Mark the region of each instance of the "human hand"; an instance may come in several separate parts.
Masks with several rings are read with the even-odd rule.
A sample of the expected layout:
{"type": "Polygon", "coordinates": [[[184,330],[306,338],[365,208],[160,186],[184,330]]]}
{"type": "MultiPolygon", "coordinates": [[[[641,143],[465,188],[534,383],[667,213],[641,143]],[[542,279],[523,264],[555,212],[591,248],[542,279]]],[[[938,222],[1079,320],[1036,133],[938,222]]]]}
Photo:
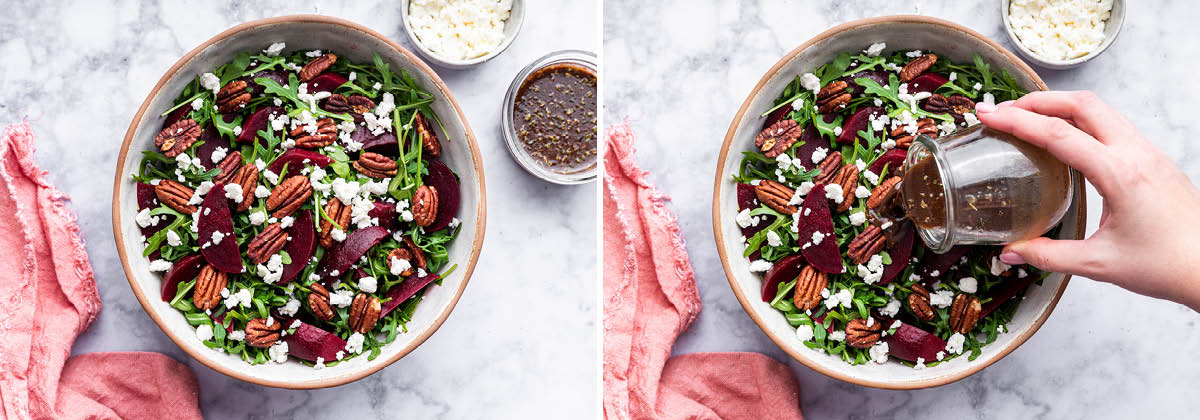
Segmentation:
{"type": "Polygon", "coordinates": [[[1083,174],[1104,199],[1099,229],[1085,240],[1055,240],[1043,237],[1007,245],[999,258],[1007,264],[1029,263],[1043,270],[1080,275],[1114,284],[1137,293],[1178,302],[1200,311],[1200,219],[1200,192],[1167,156],[1142,136],[1126,118],[1089,91],[1071,92],[1034,92],[1017,100],[995,105],[980,102],[976,108],[979,119],[986,125],[1045,149],[1083,174]]]}

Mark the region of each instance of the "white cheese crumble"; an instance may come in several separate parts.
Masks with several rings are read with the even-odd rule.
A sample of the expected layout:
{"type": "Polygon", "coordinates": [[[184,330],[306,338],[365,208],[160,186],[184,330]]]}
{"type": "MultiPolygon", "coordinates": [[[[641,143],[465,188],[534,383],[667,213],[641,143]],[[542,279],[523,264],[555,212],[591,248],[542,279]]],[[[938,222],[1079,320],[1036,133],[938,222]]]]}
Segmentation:
{"type": "Polygon", "coordinates": [[[172,230],[168,230],[166,233],[167,242],[169,246],[178,246],[182,245],[182,240],[178,233],[172,230]]]}
{"type": "Polygon", "coordinates": [[[812,153],[811,159],[813,164],[818,164],[826,158],[829,150],[827,148],[819,147],[812,153]]]}
{"type": "Polygon", "coordinates": [[[267,214],[263,210],[259,210],[252,213],[248,216],[249,220],[253,225],[257,226],[263,224],[267,218],[267,214]]]}
{"type": "Polygon", "coordinates": [[[264,54],[270,57],[275,57],[279,56],[282,51],[286,48],[286,43],[281,42],[270,44],[267,48],[263,50],[264,54]]]}
{"type": "Polygon", "coordinates": [[[752,272],[764,272],[768,270],[772,267],[772,263],[761,259],[759,259],[754,261],[749,264],[749,270],[752,272]]]}
{"type": "Polygon", "coordinates": [[[747,228],[752,226],[756,226],[759,222],[759,218],[754,216],[750,216],[751,209],[744,209],[737,214],[735,218],[736,223],[742,228],[747,228]]]}
{"type": "Polygon", "coordinates": [[[224,185],[224,193],[225,197],[239,204],[243,201],[243,191],[241,185],[236,183],[232,183],[224,185]]]}
{"type": "Polygon", "coordinates": [[[976,279],[972,277],[967,277],[960,279],[958,285],[960,290],[965,293],[976,293],[978,289],[978,284],[976,279]]]}
{"type": "Polygon", "coordinates": [[[330,304],[339,307],[344,307],[348,306],[352,303],[353,295],[352,291],[346,290],[338,290],[335,292],[330,294],[330,304]]]}
{"type": "Polygon", "coordinates": [[[344,349],[348,352],[355,354],[361,353],[365,337],[360,333],[355,332],[347,339],[347,343],[344,349]]]}
{"type": "Polygon", "coordinates": [[[772,230],[767,232],[766,236],[768,245],[773,247],[777,247],[782,245],[782,241],[780,236],[774,231],[772,230]]]}
{"type": "Polygon", "coordinates": [[[1067,60],[1084,56],[1098,48],[1105,38],[1104,30],[1111,13],[1113,0],[1012,0],[1009,9],[1009,22],[1013,32],[1024,46],[1034,53],[1042,57],[1055,60],[1067,60]]]}
{"type": "Polygon", "coordinates": [[[135,221],[139,227],[144,228],[157,225],[159,223],[160,217],[158,216],[151,216],[150,214],[151,208],[145,208],[138,212],[135,216],[135,221]]]}
{"type": "Polygon", "coordinates": [[[897,300],[893,298],[889,300],[885,307],[880,310],[880,314],[881,314],[887,317],[893,317],[897,314],[901,307],[901,303],[897,300]]]}
{"type": "Polygon", "coordinates": [[[849,214],[849,220],[853,226],[859,226],[866,222],[866,215],[863,211],[859,211],[849,214]]]}
{"type": "Polygon", "coordinates": [[[947,344],[945,350],[950,353],[957,354],[961,354],[963,349],[963,345],[965,341],[965,337],[960,333],[955,332],[947,341],[947,344]]]}
{"type": "Polygon", "coordinates": [[[245,334],[244,330],[235,330],[231,332],[226,336],[232,341],[243,341],[245,338],[245,334]]]}
{"type": "Polygon", "coordinates": [[[200,77],[200,81],[203,88],[210,90],[215,94],[219,91],[221,87],[219,78],[215,74],[211,73],[203,73],[200,77]]]}
{"type": "Polygon", "coordinates": [[[954,293],[949,290],[940,290],[935,292],[930,295],[930,304],[936,307],[943,308],[950,306],[953,301],[954,293]]]}
{"type": "Polygon", "coordinates": [[[197,338],[202,341],[207,341],[213,338],[213,330],[210,324],[205,323],[197,326],[196,331],[197,338]]]}
{"type": "Polygon", "coordinates": [[[288,358],[288,343],[282,341],[271,346],[268,351],[271,361],[282,364],[286,362],[288,358]]]}
{"type": "Polygon", "coordinates": [[[358,286],[361,291],[368,293],[375,293],[377,289],[377,279],[373,277],[364,277],[358,280],[358,286]]]}
{"type": "Polygon", "coordinates": [[[392,257],[389,264],[389,270],[392,274],[396,276],[400,276],[404,272],[411,268],[411,264],[408,259],[403,259],[392,257]]]}
{"type": "Polygon", "coordinates": [[[844,193],[842,189],[841,185],[835,183],[833,184],[825,185],[824,189],[825,191],[825,196],[830,199],[839,204],[844,201],[844,193]]]}
{"type": "Polygon", "coordinates": [[[203,98],[196,98],[196,99],[192,101],[190,105],[193,110],[198,110],[202,108],[204,103],[204,102],[203,98]]]}
{"type": "Polygon", "coordinates": [[[882,364],[887,362],[889,349],[888,343],[884,342],[878,342],[868,350],[871,361],[878,364],[882,364]]]}
{"type": "Polygon", "coordinates": [[[300,306],[300,301],[294,298],[290,298],[283,307],[279,309],[279,314],[286,316],[293,316],[299,310],[300,306]]]}
{"type": "Polygon", "coordinates": [[[149,267],[150,271],[155,272],[164,272],[170,269],[173,263],[160,259],[150,262],[149,267]]]}
{"type": "Polygon", "coordinates": [[[811,340],[814,336],[813,326],[809,325],[801,325],[797,327],[796,332],[797,337],[800,341],[805,342],[811,340]]]}
{"type": "Polygon", "coordinates": [[[871,57],[875,57],[879,56],[886,47],[886,43],[882,42],[871,44],[868,48],[862,51],[868,56],[871,57]]]}
{"type": "Polygon", "coordinates": [[[812,73],[806,73],[801,76],[801,80],[802,86],[806,89],[811,91],[815,93],[819,92],[821,88],[820,80],[817,76],[812,73]]]}
{"type": "Polygon", "coordinates": [[[855,189],[855,197],[861,199],[870,197],[872,191],[864,186],[860,185],[855,189]]]}
{"type": "Polygon", "coordinates": [[[505,39],[504,30],[506,21],[509,17],[512,5],[512,0],[412,0],[409,9],[409,23],[415,35],[426,48],[438,55],[453,60],[467,60],[483,56],[495,50],[505,39]]]}

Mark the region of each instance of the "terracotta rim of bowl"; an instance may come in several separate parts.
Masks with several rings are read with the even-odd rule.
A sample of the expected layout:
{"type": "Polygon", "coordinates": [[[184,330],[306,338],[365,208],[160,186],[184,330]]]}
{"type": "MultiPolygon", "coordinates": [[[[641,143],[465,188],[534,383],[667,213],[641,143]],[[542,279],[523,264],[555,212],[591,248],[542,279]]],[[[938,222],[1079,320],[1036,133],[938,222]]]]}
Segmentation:
{"type": "MultiPolygon", "coordinates": [[[[859,385],[887,389],[918,389],[939,386],[960,380],[977,372],[1006,356],[1030,338],[1046,320],[1063,294],[1071,276],[1066,275],[1044,313],[1036,319],[1028,330],[1018,336],[994,356],[984,360],[977,360],[963,372],[914,381],[894,382],[866,380],[850,376],[824,367],[809,359],[813,355],[800,353],[786,344],[795,338],[778,336],[769,329],[764,319],[751,307],[752,303],[742,291],[737,282],[724,246],[726,242],[721,229],[721,206],[720,195],[722,183],[727,183],[723,169],[728,158],[738,124],[745,117],[753,99],[758,96],[770,78],[780,72],[784,66],[802,52],[813,45],[841,32],[865,26],[898,23],[914,23],[939,26],[954,30],[983,42],[1008,59],[1009,63],[1031,78],[1040,90],[1049,90],[1033,69],[1012,53],[981,34],[961,25],[940,19],[913,15],[895,15],[857,20],[835,26],[806,41],[785,55],[768,71],[751,91],[734,117],[724,139],[717,162],[713,193],[712,220],[716,247],[728,281],[743,309],[766,335],[781,349],[797,361],[811,369],[830,377],[859,385]]],[[[1082,239],[1086,225],[1086,193],[1077,193],[1076,197],[1079,201],[1076,239],[1082,239]]],[[[1077,183],[1078,190],[1083,186],[1077,183]]]]}
{"type": "Polygon", "coordinates": [[[124,138],[117,161],[112,200],[112,223],[118,253],[130,286],[145,311],[155,323],[178,347],[209,368],[231,377],[255,384],[290,389],[310,389],[336,386],[359,380],[397,361],[425,342],[443,323],[453,310],[464,291],[477,262],[483,241],[486,221],[486,196],[482,160],[475,136],[462,110],[446,85],[424,60],[380,33],[364,26],[344,19],[315,15],[291,15],[250,21],[234,26],[216,35],[191,50],[170,67],[150,92],[134,116],[124,138]],[[118,196],[125,174],[121,172],[130,151],[134,134],[150,103],[167,81],[204,49],[217,42],[243,31],[262,26],[288,23],[318,23],[340,26],[361,32],[382,42],[409,59],[415,69],[428,75],[434,83],[433,88],[442,92],[464,126],[465,138],[479,183],[476,230],[470,255],[464,267],[464,278],[448,305],[429,327],[424,330],[409,344],[389,359],[375,367],[352,372],[344,375],[322,380],[295,382],[255,378],[213,362],[208,354],[200,354],[182,343],[183,338],[177,336],[169,330],[136,281],[123,245],[125,240],[119,226],[123,220],[118,196]]]}

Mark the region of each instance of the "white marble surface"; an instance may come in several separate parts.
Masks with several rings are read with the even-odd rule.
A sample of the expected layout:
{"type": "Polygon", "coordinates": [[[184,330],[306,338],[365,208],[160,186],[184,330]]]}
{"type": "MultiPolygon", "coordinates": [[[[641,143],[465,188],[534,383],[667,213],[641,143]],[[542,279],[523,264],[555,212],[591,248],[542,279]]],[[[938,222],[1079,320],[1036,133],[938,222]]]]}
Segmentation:
{"type": "Polygon", "coordinates": [[[594,0],[530,2],[522,33],[504,54],[470,71],[439,71],[459,100],[481,144],[488,190],[488,227],[482,255],[469,286],[446,323],[419,349],[384,370],[355,383],[327,390],[293,391],[260,387],[226,377],[199,364],[177,349],[144,313],[129,289],[114,248],[110,219],[111,181],[118,148],[134,112],[163,72],[188,50],[234,24],[259,18],[300,13],[323,13],[362,23],[408,46],[395,3],[386,1],[341,1],[315,5],[304,2],[177,2],[150,4],[130,0],[5,4],[0,30],[0,125],[28,118],[39,137],[37,159],[54,183],[73,198],[105,307],[96,323],[81,336],[72,352],[119,351],[159,351],[189,363],[200,381],[202,407],[208,418],[541,418],[559,418],[597,412],[598,362],[596,324],[596,188],[554,186],[526,174],[510,158],[499,134],[500,102],[509,83],[521,67],[548,52],[561,49],[599,49],[598,4],[594,0]]]}
{"type": "MultiPolygon", "coordinates": [[[[840,1],[836,2],[675,0],[660,2],[607,0],[604,7],[605,123],[628,120],[640,136],[638,159],[659,188],[672,197],[685,235],[705,307],[697,323],[677,342],[676,354],[703,351],[759,351],[789,363],[801,383],[804,412],[810,418],[1194,418],[1194,398],[1200,371],[1195,355],[1200,354],[1200,315],[1182,306],[1138,296],[1118,288],[1081,278],[1074,280],[1044,327],[1022,347],[982,372],[954,384],[920,391],[886,391],[856,386],[825,377],[788,358],[772,344],[743,311],[730,289],[715,251],[711,223],[711,197],[716,155],[733,115],[761,75],[787,51],[834,24],[860,18],[892,14],[925,14],[961,23],[1007,45],[997,1],[840,1]]],[[[1121,38],[1102,56],[1077,70],[1039,72],[1053,89],[1091,89],[1130,117],[1149,139],[1168,152],[1195,182],[1200,182],[1200,148],[1194,139],[1194,97],[1181,90],[1198,85],[1176,69],[1189,69],[1200,63],[1200,51],[1191,29],[1200,9],[1193,1],[1162,1],[1151,8],[1130,6],[1121,38]]],[[[1099,196],[1089,188],[1089,232],[1095,231],[1100,215],[1099,196]]]]}

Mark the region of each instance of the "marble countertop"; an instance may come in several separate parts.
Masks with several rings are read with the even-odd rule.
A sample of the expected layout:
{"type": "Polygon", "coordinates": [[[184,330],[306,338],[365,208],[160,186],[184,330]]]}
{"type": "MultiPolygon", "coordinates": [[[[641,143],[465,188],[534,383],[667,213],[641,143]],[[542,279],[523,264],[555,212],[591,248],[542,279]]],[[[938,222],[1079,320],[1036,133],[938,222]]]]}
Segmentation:
{"type": "MultiPolygon", "coordinates": [[[[826,377],[788,358],[761,331],[744,312],[731,291],[716,254],[711,227],[711,186],[717,153],[732,117],[759,78],[786,52],[834,24],[867,17],[895,14],[923,14],[962,23],[1009,47],[996,1],[840,1],[836,2],[676,0],[657,2],[606,0],[604,10],[605,124],[627,120],[639,135],[638,160],[656,185],[671,197],[685,236],[705,307],[697,323],[681,337],[674,350],[677,354],[705,351],[759,351],[790,364],[801,384],[804,413],[810,418],[968,418],[1173,418],[1192,414],[1194,402],[1181,396],[1194,396],[1200,365],[1190,360],[1200,353],[1200,315],[1183,306],[1135,295],[1111,285],[1076,277],[1044,327],[1018,350],[980,373],[944,387],[915,391],[890,391],[861,387],[826,377]]],[[[1178,101],[1181,86],[1165,69],[1187,68],[1200,63],[1200,46],[1190,41],[1197,7],[1189,1],[1161,2],[1151,9],[1130,9],[1120,39],[1104,54],[1084,67],[1066,71],[1038,71],[1053,90],[1090,89],[1128,116],[1154,144],[1166,151],[1194,182],[1200,182],[1200,143],[1194,142],[1192,100],[1178,101]]],[[[1100,212],[1100,197],[1089,186],[1089,233],[1097,228],[1100,212]]]]}
{"type": "Polygon", "coordinates": [[[104,306],[98,320],[77,340],[73,354],[103,351],[159,351],[189,364],[199,378],[202,408],[208,418],[518,418],[562,417],[597,412],[596,253],[596,195],[594,187],[558,187],[528,175],[512,161],[501,139],[498,123],[503,95],[512,78],[525,65],[548,52],[561,49],[598,50],[599,42],[596,0],[537,2],[537,7],[529,7],[521,34],[503,55],[470,71],[439,71],[462,106],[480,142],[488,188],[488,230],[479,262],[468,288],[444,326],[421,347],[389,367],[358,382],[328,390],[294,391],[261,387],[229,378],[195,362],[177,348],[145,314],[130,290],[115,251],[110,220],[111,180],[116,153],[132,116],[161,74],[187,51],[230,26],[253,19],[299,13],[327,14],[364,24],[408,46],[396,1],[339,1],[317,7],[306,1],[267,4],[263,2],[146,4],[130,0],[86,2],[49,2],[33,7],[11,7],[0,22],[0,125],[28,118],[39,138],[36,159],[59,189],[70,195],[82,226],[104,306]]]}

